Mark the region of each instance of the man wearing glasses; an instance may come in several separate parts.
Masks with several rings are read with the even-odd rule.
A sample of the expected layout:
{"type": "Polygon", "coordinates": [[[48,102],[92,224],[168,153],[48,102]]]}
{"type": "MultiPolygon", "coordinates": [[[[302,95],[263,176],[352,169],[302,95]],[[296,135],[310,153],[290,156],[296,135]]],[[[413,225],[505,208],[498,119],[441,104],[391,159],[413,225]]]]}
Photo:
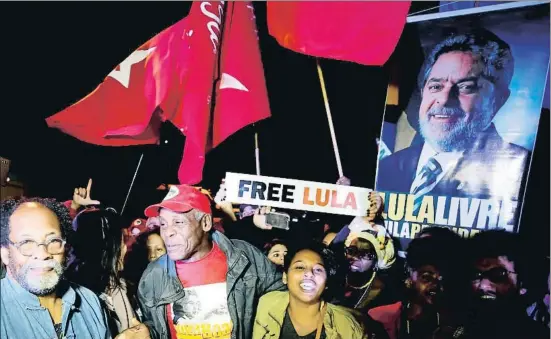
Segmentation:
{"type": "Polygon", "coordinates": [[[389,269],[395,261],[395,252],[390,236],[382,226],[372,223],[365,218],[357,217],[347,226],[342,229],[337,235],[331,246],[337,251],[340,242],[344,242],[344,257],[347,263],[347,268],[344,296],[336,304],[357,310],[365,314],[368,308],[388,302],[389,295],[385,288],[385,284],[378,273],[383,270],[389,269]]]}
{"type": "Polygon", "coordinates": [[[529,318],[525,312],[526,306],[523,297],[526,293],[524,282],[526,275],[531,271],[527,255],[530,251],[521,241],[518,234],[509,233],[502,230],[493,230],[479,233],[469,240],[468,248],[472,251],[471,264],[471,275],[473,319],[468,329],[469,338],[549,338],[549,333],[547,328],[529,318]]]}
{"type": "Polygon", "coordinates": [[[106,322],[105,315],[95,294],[87,289],[64,280],[63,275],[66,265],[66,242],[71,230],[71,220],[67,208],[52,199],[33,198],[18,200],[9,199],[1,203],[0,236],[1,258],[7,269],[7,276],[0,281],[1,302],[0,307],[0,338],[34,338],[38,339],[65,338],[111,338],[106,322]]]}

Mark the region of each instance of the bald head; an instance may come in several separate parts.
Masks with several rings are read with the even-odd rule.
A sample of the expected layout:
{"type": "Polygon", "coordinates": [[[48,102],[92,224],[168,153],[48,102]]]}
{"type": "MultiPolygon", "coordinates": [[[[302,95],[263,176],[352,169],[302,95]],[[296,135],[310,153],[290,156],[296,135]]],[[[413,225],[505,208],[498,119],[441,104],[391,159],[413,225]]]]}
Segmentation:
{"type": "Polygon", "coordinates": [[[34,234],[50,233],[55,234],[61,237],[61,229],[59,220],[56,214],[46,206],[36,202],[26,202],[17,207],[9,219],[10,228],[9,237],[11,239],[19,238],[34,234]]]}

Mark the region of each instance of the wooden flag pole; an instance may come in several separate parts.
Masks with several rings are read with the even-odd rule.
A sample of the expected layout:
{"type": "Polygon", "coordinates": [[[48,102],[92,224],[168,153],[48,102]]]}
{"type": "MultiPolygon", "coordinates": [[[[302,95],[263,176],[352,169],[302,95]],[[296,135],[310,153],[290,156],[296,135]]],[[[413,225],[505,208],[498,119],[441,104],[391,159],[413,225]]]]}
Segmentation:
{"type": "Polygon", "coordinates": [[[341,161],[340,155],[337,142],[333,124],[330,108],[326,91],[324,79],[321,67],[318,58],[316,58],[317,69],[321,87],[323,97],[326,111],[327,115],[331,138],[332,140],[333,148],[336,160],[338,172],[339,172],[339,177],[344,177],[341,161]]]}

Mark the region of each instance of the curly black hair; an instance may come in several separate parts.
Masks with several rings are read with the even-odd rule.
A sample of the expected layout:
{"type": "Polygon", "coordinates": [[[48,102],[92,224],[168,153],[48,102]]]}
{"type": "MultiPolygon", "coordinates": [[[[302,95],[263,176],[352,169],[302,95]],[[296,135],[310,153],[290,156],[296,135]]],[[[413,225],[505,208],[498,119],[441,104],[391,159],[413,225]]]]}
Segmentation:
{"type": "Polygon", "coordinates": [[[526,277],[533,268],[528,268],[532,260],[528,253],[529,244],[526,243],[526,239],[517,234],[500,229],[498,230],[489,230],[478,233],[468,240],[468,247],[470,251],[469,263],[472,268],[476,261],[485,258],[497,258],[500,256],[506,256],[508,260],[514,262],[516,271],[518,275],[519,281],[523,282],[526,277]]]}
{"type": "Polygon", "coordinates": [[[316,240],[309,241],[296,241],[289,244],[287,254],[284,258],[284,272],[288,272],[292,261],[298,252],[305,250],[309,250],[318,254],[321,258],[327,274],[326,289],[322,295],[323,300],[329,301],[334,297],[340,294],[341,291],[339,287],[344,286],[345,267],[342,256],[337,256],[333,250],[327,247],[322,243],[316,240]]]}
{"type": "Polygon", "coordinates": [[[451,254],[448,247],[450,245],[438,237],[430,237],[416,238],[411,241],[408,247],[406,262],[406,267],[412,270],[417,270],[423,266],[427,265],[431,265],[435,267],[444,274],[449,272],[452,267],[450,267],[451,262],[449,257],[451,254]]]}
{"type": "Polygon", "coordinates": [[[66,240],[68,244],[72,244],[73,235],[72,220],[69,214],[69,210],[63,203],[59,202],[55,199],[50,198],[30,197],[22,197],[18,199],[11,198],[0,202],[0,247],[7,247],[10,243],[9,239],[10,229],[10,219],[13,213],[22,205],[26,203],[37,203],[51,210],[56,216],[59,222],[62,237],[66,240]]]}

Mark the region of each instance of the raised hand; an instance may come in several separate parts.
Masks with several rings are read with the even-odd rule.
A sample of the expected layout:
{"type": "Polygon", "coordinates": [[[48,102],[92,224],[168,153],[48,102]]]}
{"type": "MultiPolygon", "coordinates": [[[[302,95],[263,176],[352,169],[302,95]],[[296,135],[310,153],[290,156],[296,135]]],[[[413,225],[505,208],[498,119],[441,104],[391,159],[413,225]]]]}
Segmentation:
{"type": "Polygon", "coordinates": [[[75,209],[75,210],[82,206],[96,205],[100,204],[100,201],[91,199],[91,193],[92,179],[89,179],[88,184],[86,188],[75,188],[71,205],[71,208],[75,209]]]}
{"type": "Polygon", "coordinates": [[[373,191],[369,193],[369,203],[370,201],[369,209],[365,218],[367,222],[371,222],[376,219],[378,215],[380,215],[383,209],[384,203],[382,198],[377,192],[373,191]]]}
{"type": "Polygon", "coordinates": [[[253,222],[255,226],[261,229],[267,230],[271,230],[272,226],[266,224],[266,214],[272,211],[273,211],[271,207],[261,207],[256,210],[254,215],[253,218],[253,222]]]}
{"type": "Polygon", "coordinates": [[[351,180],[348,178],[344,176],[341,176],[336,183],[337,185],[350,186],[351,184],[351,180]]]}
{"type": "Polygon", "coordinates": [[[232,221],[236,221],[237,219],[233,209],[233,204],[230,202],[225,200],[226,198],[226,192],[225,181],[226,180],[222,179],[222,182],[218,191],[215,196],[214,200],[216,204],[216,208],[220,210],[230,217],[232,221]]]}

